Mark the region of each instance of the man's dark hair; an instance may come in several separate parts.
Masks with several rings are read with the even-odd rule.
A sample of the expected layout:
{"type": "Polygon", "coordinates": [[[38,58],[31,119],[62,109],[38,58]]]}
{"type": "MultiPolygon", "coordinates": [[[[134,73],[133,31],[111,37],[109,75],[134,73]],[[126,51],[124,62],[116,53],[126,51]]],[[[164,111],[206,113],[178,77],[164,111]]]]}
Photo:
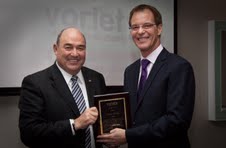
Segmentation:
{"type": "Polygon", "coordinates": [[[154,7],[149,5],[144,4],[140,4],[142,5],[139,5],[133,8],[130,13],[129,20],[129,27],[131,27],[131,19],[134,13],[137,12],[146,10],[146,9],[151,11],[153,13],[155,21],[155,23],[158,27],[159,24],[162,24],[162,17],[159,11],[154,7]]]}

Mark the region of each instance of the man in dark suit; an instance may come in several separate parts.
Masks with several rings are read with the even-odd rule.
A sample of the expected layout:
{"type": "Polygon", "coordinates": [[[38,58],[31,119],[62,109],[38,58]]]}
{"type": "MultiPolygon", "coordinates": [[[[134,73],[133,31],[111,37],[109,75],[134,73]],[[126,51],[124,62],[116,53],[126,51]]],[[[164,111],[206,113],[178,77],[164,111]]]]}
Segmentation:
{"type": "Polygon", "coordinates": [[[86,41],[84,36],[77,28],[66,28],[59,33],[56,43],[53,47],[56,57],[56,61],[53,65],[46,69],[28,76],[24,78],[22,85],[21,96],[19,102],[20,115],[19,116],[19,128],[22,142],[27,146],[33,148],[88,148],[85,146],[86,130],[90,132],[91,139],[89,148],[95,148],[94,131],[93,125],[97,119],[98,115],[97,109],[94,105],[93,95],[97,94],[101,94],[105,92],[105,81],[103,75],[95,71],[83,66],[86,56],[86,41]],[[73,97],[72,92],[72,77],[76,77],[82,95],[86,110],[80,113],[78,105],[74,99],[79,97],[73,97]]]}
{"type": "Polygon", "coordinates": [[[195,80],[192,66],[187,60],[177,55],[168,52],[161,44],[160,38],[162,31],[162,20],[161,15],[157,9],[152,6],[143,4],[135,7],[130,13],[129,24],[131,31],[130,31],[133,41],[140,50],[141,58],[136,61],[127,67],[124,74],[124,83],[125,91],[128,91],[130,95],[130,99],[132,122],[132,127],[127,129],[121,129],[117,128],[110,131],[110,134],[107,134],[98,136],[98,141],[111,144],[112,145],[119,145],[127,143],[129,148],[151,147],[156,148],[189,148],[190,146],[189,140],[187,134],[192,118],[195,96],[195,80]],[[143,67],[142,61],[147,61],[146,67],[143,67]],[[146,79],[145,83],[140,79],[146,79]],[[143,87],[141,87],[141,82],[143,82],[143,87]]]}

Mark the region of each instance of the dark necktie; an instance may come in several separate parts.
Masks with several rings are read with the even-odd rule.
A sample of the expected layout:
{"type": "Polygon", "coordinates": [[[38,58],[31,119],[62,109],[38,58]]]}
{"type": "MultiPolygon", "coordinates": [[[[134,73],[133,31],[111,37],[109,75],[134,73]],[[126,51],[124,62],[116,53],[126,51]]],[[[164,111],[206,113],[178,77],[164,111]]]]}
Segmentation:
{"type": "MultiPolygon", "coordinates": [[[[79,85],[78,84],[77,79],[79,78],[76,76],[74,76],[71,78],[72,82],[72,94],[74,98],[80,112],[80,114],[84,112],[86,108],[86,106],[83,94],[82,95],[82,91],[79,85]]],[[[91,139],[90,130],[88,126],[85,131],[86,135],[85,140],[85,148],[91,148],[91,139]]]]}
{"type": "Polygon", "coordinates": [[[140,98],[141,92],[144,86],[145,82],[147,78],[147,66],[149,65],[150,61],[146,59],[143,59],[141,62],[142,66],[142,70],[139,84],[137,96],[138,96],[138,101],[140,98]]]}

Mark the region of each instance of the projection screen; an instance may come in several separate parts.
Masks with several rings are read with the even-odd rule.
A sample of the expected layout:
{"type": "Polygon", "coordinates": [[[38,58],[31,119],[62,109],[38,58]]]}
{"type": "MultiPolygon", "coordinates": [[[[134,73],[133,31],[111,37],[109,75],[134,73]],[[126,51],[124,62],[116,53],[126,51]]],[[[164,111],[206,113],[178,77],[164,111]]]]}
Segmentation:
{"type": "Polygon", "coordinates": [[[11,87],[20,87],[23,78],[27,75],[46,68],[53,64],[55,60],[55,56],[52,47],[56,40],[56,36],[63,28],[72,26],[80,29],[85,34],[87,42],[87,53],[85,66],[96,70],[100,72],[104,75],[107,85],[123,85],[123,74],[126,67],[140,57],[139,51],[131,39],[128,24],[129,11],[135,6],[142,3],[154,5],[161,12],[163,19],[163,32],[161,38],[163,46],[171,52],[174,52],[174,0],[87,0],[41,0],[37,1],[31,0],[4,0],[0,2],[0,22],[1,26],[0,35],[0,88],[11,87]]]}

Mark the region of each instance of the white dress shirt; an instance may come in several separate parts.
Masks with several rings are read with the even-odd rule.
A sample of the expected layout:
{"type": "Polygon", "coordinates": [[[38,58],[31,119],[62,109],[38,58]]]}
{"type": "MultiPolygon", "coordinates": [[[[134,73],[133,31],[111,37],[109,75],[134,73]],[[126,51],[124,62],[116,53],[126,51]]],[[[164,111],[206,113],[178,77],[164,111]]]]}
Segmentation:
{"type": "MultiPolygon", "coordinates": [[[[78,77],[78,80],[77,81],[82,91],[86,105],[87,108],[91,107],[89,105],[89,104],[87,92],[85,83],[84,78],[82,74],[81,69],[76,76],[78,77]]],[[[72,75],[68,73],[60,67],[58,63],[56,62],[57,67],[58,67],[62,74],[71,92],[72,90],[72,79],[71,81],[72,75]]],[[[94,134],[93,130],[93,126],[91,125],[88,127],[90,128],[91,140],[91,147],[94,148],[95,148],[94,134]]],[[[69,119],[69,120],[71,124],[72,134],[75,135],[75,132],[73,127],[74,119],[69,119]]]]}
{"type": "MultiPolygon", "coordinates": [[[[150,63],[147,67],[147,77],[148,77],[151,70],[158,56],[163,49],[163,46],[160,44],[154,51],[145,58],[141,56],[140,60],[141,58],[141,60],[143,59],[147,59],[151,62],[150,63]]],[[[139,79],[138,84],[139,86],[139,83],[141,75],[142,69],[142,64],[140,67],[139,79]]]]}

